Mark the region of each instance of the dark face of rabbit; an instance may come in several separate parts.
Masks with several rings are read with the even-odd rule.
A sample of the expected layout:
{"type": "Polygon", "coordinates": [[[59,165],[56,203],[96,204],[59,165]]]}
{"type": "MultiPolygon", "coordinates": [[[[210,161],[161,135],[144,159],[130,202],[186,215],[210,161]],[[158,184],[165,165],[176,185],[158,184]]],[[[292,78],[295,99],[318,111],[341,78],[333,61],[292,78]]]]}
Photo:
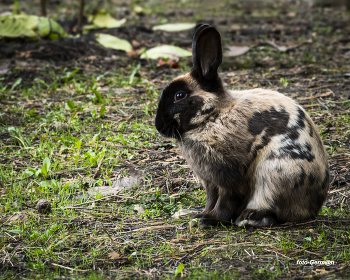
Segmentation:
{"type": "Polygon", "coordinates": [[[183,134],[197,127],[208,117],[215,115],[215,108],[217,108],[218,97],[224,94],[222,83],[217,73],[217,68],[221,63],[222,55],[220,34],[209,25],[198,25],[195,30],[192,47],[193,51],[193,61],[194,67],[190,73],[176,79],[166,86],[161,95],[155,122],[156,129],[164,136],[174,138],[180,140],[183,134]]]}
{"type": "Polygon", "coordinates": [[[310,118],[302,108],[291,99],[275,91],[260,89],[241,91],[229,91],[224,89],[217,70],[222,60],[220,33],[212,25],[205,24],[197,26],[194,32],[192,48],[193,56],[193,68],[190,73],[176,79],[166,86],[160,98],[155,124],[157,129],[163,136],[177,139],[181,152],[205,188],[207,196],[206,206],[203,212],[197,215],[202,225],[215,225],[219,221],[225,223],[234,221],[237,225],[266,226],[282,222],[296,222],[306,220],[316,216],[326,197],[329,185],[329,173],[326,153],[317,129],[310,118]]]}

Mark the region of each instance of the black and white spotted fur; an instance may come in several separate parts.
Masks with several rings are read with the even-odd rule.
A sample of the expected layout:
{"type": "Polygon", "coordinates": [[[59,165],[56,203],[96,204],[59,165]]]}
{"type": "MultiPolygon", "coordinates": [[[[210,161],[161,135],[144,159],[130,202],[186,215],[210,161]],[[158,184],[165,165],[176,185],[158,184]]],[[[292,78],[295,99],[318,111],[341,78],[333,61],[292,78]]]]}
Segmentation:
{"type": "Polygon", "coordinates": [[[326,197],[329,186],[329,173],[327,155],[317,129],[303,108],[291,99],[280,93],[271,90],[259,89],[240,91],[225,90],[217,72],[222,60],[221,38],[219,32],[211,25],[203,24],[197,26],[194,33],[192,49],[193,55],[193,68],[191,72],[174,80],[165,87],[160,98],[155,123],[157,129],[163,136],[175,138],[186,160],[200,180],[206,190],[207,199],[204,211],[197,216],[202,225],[214,225],[220,222],[227,223],[234,222],[238,225],[265,226],[286,222],[296,222],[308,220],[316,216],[326,197]]]}

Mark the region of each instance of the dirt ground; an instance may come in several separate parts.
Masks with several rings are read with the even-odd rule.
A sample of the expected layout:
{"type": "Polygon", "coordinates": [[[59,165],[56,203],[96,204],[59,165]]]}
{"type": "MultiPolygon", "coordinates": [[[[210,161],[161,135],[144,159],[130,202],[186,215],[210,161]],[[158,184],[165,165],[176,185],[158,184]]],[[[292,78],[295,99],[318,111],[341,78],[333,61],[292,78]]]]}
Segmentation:
{"type": "MultiPolygon", "coordinates": [[[[0,279],[28,278],[47,279],[167,279],[174,278],[201,279],[241,279],[294,278],[337,279],[349,277],[350,253],[350,200],[350,16],[345,7],[311,7],[306,1],[210,1],[86,1],[86,14],[105,9],[118,19],[127,18],[126,24],[119,28],[92,30],[81,36],[57,41],[0,38],[0,279]],[[327,200],[315,220],[297,224],[284,224],[274,228],[242,229],[235,226],[204,229],[190,227],[188,214],[176,220],[173,215],[181,209],[199,211],[206,205],[204,191],[172,140],[162,138],[153,127],[157,101],[163,87],[174,78],[189,71],[192,66],[191,57],[167,61],[141,59],[138,53],[144,48],[149,49],[161,44],[175,45],[190,51],[192,30],[171,33],[151,30],[154,25],[175,22],[211,23],[221,32],[225,55],[219,73],[228,89],[248,89],[260,87],[279,91],[296,100],[306,109],[318,127],[329,156],[331,183],[327,200]],[[93,39],[96,32],[115,35],[132,43],[134,52],[130,53],[104,48],[93,39]],[[52,209],[48,214],[39,213],[36,206],[40,198],[49,201],[52,209]],[[117,193],[109,190],[131,182],[138,183],[128,188],[119,188],[117,193]],[[330,265],[313,262],[330,260],[330,265]]],[[[77,22],[78,2],[48,0],[48,15],[57,20],[70,34],[77,22]]],[[[18,1],[20,12],[39,15],[39,0],[18,1]]],[[[13,1],[1,1],[0,11],[14,11],[13,1]]]]}

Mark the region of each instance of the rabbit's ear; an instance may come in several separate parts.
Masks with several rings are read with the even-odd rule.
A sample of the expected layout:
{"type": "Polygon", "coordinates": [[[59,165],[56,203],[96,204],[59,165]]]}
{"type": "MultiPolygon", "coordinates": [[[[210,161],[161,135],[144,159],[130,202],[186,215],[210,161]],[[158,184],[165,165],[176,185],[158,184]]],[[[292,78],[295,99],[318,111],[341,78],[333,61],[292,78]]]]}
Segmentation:
{"type": "Polygon", "coordinates": [[[209,79],[214,78],[217,74],[217,69],[222,61],[222,57],[221,38],[219,32],[212,26],[208,24],[200,24],[195,27],[192,44],[193,66],[204,78],[209,79]]]}

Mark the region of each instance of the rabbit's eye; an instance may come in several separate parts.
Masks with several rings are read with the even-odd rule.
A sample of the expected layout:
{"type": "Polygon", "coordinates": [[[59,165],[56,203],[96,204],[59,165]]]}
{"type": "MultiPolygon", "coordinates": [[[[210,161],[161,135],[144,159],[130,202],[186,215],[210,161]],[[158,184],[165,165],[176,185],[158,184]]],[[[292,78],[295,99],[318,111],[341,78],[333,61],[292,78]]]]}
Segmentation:
{"type": "Polygon", "coordinates": [[[174,97],[175,101],[176,102],[181,100],[187,97],[187,94],[183,92],[179,92],[177,93],[176,93],[174,97]]]}

